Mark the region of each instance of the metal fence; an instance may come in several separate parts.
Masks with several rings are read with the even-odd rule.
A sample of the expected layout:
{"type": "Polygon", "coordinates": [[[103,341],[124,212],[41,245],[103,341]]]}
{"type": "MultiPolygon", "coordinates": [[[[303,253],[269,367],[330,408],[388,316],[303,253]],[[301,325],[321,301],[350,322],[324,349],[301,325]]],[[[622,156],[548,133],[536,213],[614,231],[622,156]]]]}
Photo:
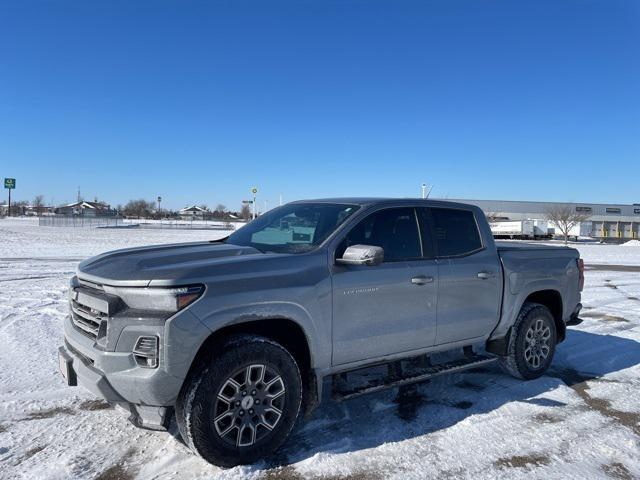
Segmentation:
{"type": "Polygon", "coordinates": [[[38,217],[38,226],[59,227],[118,227],[124,225],[122,217],[116,216],[94,216],[96,217],[80,215],[51,215],[47,216],[42,216],[38,217]]]}
{"type": "Polygon", "coordinates": [[[166,229],[192,229],[215,230],[227,230],[232,231],[245,223],[241,222],[202,220],[189,220],[167,219],[160,220],[124,218],[120,216],[98,216],[94,217],[79,215],[52,215],[38,217],[38,222],[39,226],[55,227],[81,227],[118,228],[166,229]]]}
{"type": "Polygon", "coordinates": [[[217,230],[236,230],[235,222],[220,221],[198,220],[143,220],[125,219],[125,225],[134,225],[140,228],[153,229],[194,229],[217,230]]]}

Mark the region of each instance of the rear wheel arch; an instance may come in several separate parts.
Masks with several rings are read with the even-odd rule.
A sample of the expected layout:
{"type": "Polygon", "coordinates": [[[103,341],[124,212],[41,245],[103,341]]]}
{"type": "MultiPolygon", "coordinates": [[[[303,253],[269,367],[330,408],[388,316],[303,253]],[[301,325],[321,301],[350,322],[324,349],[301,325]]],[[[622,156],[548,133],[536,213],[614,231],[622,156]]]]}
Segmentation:
{"type": "Polygon", "coordinates": [[[563,302],[562,297],[559,291],[551,289],[541,290],[530,293],[523,302],[523,306],[529,303],[534,303],[542,305],[548,308],[552,315],[556,326],[557,342],[561,342],[565,337],[566,327],[563,318],[563,302]]]}
{"type": "Polygon", "coordinates": [[[499,358],[501,366],[505,372],[517,378],[527,380],[537,378],[546,372],[551,364],[557,342],[557,335],[554,318],[549,308],[545,305],[537,303],[525,302],[522,307],[511,329],[504,354],[499,358]]]}

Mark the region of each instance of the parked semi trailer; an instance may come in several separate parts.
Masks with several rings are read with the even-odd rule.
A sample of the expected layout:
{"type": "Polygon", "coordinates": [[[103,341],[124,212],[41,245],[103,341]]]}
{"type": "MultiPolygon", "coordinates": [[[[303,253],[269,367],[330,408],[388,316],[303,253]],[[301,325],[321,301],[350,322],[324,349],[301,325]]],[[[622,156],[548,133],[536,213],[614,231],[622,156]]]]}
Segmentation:
{"type": "Polygon", "coordinates": [[[522,220],[518,221],[503,221],[490,223],[491,230],[494,237],[500,239],[535,239],[550,238],[548,222],[541,220],[522,220]]]}

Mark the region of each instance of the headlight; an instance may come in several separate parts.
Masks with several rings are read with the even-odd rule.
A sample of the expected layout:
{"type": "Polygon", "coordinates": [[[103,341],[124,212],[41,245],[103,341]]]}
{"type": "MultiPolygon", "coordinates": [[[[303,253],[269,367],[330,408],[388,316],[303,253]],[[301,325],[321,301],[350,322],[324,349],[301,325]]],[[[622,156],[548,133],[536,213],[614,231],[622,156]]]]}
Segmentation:
{"type": "Polygon", "coordinates": [[[133,309],[148,310],[168,312],[176,312],[185,308],[194,302],[201,296],[205,289],[203,285],[174,288],[159,288],[155,287],[145,288],[113,287],[104,285],[105,292],[118,296],[128,307],[133,309]]]}

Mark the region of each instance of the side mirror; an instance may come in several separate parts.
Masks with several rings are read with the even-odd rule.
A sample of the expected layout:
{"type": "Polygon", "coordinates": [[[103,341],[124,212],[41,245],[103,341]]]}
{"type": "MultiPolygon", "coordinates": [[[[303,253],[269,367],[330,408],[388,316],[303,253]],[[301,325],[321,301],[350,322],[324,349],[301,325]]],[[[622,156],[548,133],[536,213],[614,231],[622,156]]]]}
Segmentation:
{"type": "Polygon", "coordinates": [[[381,264],[384,259],[384,252],[383,248],[377,246],[363,245],[354,245],[347,248],[341,258],[336,259],[336,264],[351,265],[362,265],[373,266],[381,264]]]}

